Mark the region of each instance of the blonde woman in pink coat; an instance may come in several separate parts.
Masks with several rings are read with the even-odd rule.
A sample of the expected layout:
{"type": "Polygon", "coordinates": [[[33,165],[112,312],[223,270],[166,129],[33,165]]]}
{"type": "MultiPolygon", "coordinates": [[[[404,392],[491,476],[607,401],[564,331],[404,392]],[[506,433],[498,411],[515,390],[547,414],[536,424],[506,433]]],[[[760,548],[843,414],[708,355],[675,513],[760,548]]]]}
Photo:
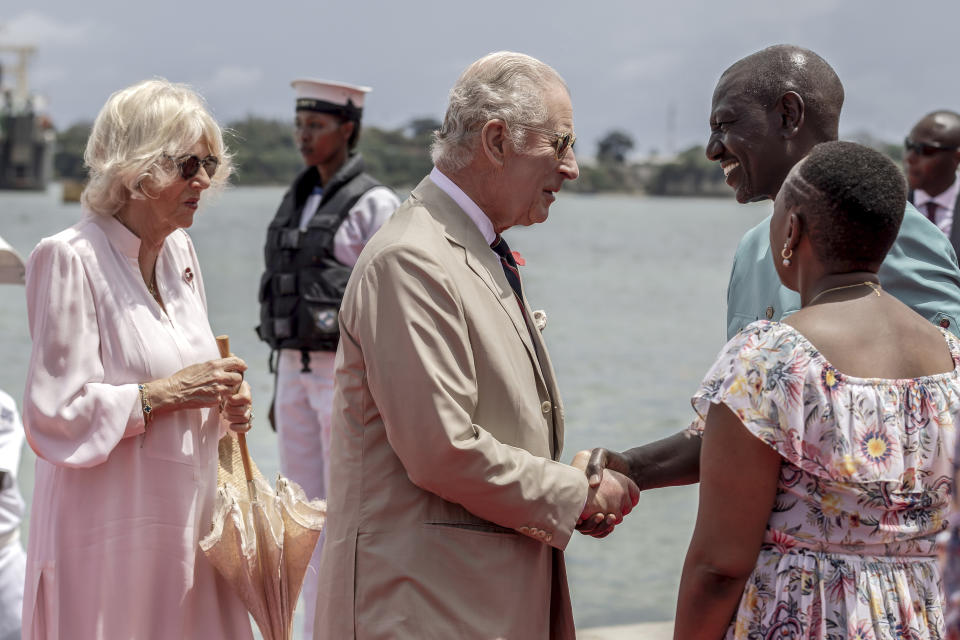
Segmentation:
{"type": "Polygon", "coordinates": [[[226,181],[232,169],[219,127],[194,91],[162,80],[149,80],[112,94],[97,118],[84,156],[91,178],[83,196],[83,217],[76,225],[41,241],[31,255],[27,271],[28,314],[33,345],[24,401],[24,421],[28,442],[37,455],[24,602],[24,639],[251,639],[249,615],[199,550],[198,541],[209,525],[216,480],[217,444],[228,428],[247,430],[251,414],[250,390],[241,377],[246,366],[240,358],[220,358],[209,323],[200,266],[187,232],[206,189],[226,181]]]}

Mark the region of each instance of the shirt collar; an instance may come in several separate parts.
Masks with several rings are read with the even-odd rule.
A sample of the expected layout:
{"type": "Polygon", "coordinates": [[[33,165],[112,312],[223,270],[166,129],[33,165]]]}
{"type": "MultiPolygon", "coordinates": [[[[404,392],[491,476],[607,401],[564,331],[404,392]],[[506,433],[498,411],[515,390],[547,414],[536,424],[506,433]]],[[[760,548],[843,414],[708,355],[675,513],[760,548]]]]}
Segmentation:
{"type": "Polygon", "coordinates": [[[921,189],[914,190],[914,199],[915,207],[919,209],[924,206],[929,202],[934,202],[940,207],[952,211],[956,203],[957,197],[960,192],[960,180],[956,176],[954,181],[950,187],[935,197],[930,196],[927,192],[921,189]]]}
{"type": "Polygon", "coordinates": [[[138,258],[141,243],[140,239],[114,216],[108,216],[102,215],[89,211],[84,211],[84,215],[89,218],[92,222],[101,228],[111,244],[125,256],[129,258],[138,258]]]}
{"type": "Polygon", "coordinates": [[[429,176],[436,186],[453,199],[456,203],[471,219],[481,232],[488,245],[493,243],[497,237],[490,219],[468,195],[448,177],[441,172],[438,168],[434,167],[429,176]]]}

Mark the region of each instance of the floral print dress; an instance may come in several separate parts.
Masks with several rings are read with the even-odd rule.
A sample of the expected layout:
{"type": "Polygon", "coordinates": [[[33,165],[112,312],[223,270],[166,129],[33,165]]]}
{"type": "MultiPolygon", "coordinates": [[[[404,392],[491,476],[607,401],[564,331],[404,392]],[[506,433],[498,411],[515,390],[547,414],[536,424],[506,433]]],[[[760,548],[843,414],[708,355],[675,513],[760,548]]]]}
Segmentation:
{"type": "Polygon", "coordinates": [[[942,638],[944,629],[940,572],[936,559],[935,537],[947,527],[946,517],[951,504],[955,423],[960,417],[960,344],[947,330],[942,332],[955,364],[952,372],[904,380],[854,378],[837,371],[806,338],[789,325],[761,320],[748,326],[727,344],[691,401],[698,415],[692,427],[702,431],[710,404],[727,404],[748,430],[782,455],[776,499],[754,571],[748,579],[726,639],[808,638],[872,640],[900,638],[942,638]]]}

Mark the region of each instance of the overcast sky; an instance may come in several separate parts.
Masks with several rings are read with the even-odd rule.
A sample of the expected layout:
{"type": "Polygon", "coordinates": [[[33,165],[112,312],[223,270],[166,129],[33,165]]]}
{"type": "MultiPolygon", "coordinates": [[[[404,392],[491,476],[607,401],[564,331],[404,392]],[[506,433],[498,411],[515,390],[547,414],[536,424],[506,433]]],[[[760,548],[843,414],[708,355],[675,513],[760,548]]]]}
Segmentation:
{"type": "Polygon", "coordinates": [[[206,97],[221,123],[250,114],[292,119],[293,95],[288,81],[304,75],[373,86],[364,115],[366,124],[393,128],[422,116],[442,117],[449,88],[468,63],[490,51],[506,49],[528,53],[554,66],[571,87],[580,152],[593,156],[597,139],[613,128],[625,129],[635,139],[639,155],[705,143],[712,90],[721,72],[737,59],[771,44],[786,42],[813,48],[835,67],[847,91],[840,135],[849,136],[864,130],[890,141],[900,140],[920,116],[936,108],[960,109],[960,69],[955,42],[960,23],[960,1],[812,0],[807,2],[671,0],[593,0],[442,2],[429,0],[312,2],[277,0],[242,2],[205,1],[144,3],[100,0],[4,0],[0,20],[0,44],[33,44],[39,49],[30,66],[31,89],[45,97],[56,127],[63,128],[79,120],[92,120],[110,92],[154,75],[191,84],[206,97]]]}

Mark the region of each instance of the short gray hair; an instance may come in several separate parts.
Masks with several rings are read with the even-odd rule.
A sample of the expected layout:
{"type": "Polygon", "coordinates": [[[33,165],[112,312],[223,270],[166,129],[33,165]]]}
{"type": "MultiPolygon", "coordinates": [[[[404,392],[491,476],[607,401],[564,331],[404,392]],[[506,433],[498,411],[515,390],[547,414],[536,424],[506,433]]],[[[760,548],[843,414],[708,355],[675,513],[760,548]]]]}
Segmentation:
{"type": "Polygon", "coordinates": [[[566,89],[566,85],[558,73],[548,65],[528,55],[502,51],[489,54],[470,65],[462,74],[450,92],[449,103],[441,128],[435,132],[431,153],[434,164],[442,170],[458,171],[468,164],[473,154],[481,128],[489,121],[499,119],[507,124],[514,147],[521,148],[525,140],[525,129],[512,125],[521,124],[540,125],[546,122],[548,115],[544,99],[544,91],[557,84],[566,89]]]}
{"type": "Polygon", "coordinates": [[[161,190],[180,177],[171,159],[187,154],[197,142],[203,142],[220,161],[212,186],[223,187],[232,172],[231,156],[225,146],[221,129],[209,112],[202,97],[186,85],[176,84],[160,78],[141,82],[113,93],[97,116],[84,153],[84,160],[89,172],[89,181],[82,195],[82,203],[93,212],[106,216],[116,215],[131,199],[153,197],[141,188],[143,181],[150,179],[153,189],[161,190]]]}

